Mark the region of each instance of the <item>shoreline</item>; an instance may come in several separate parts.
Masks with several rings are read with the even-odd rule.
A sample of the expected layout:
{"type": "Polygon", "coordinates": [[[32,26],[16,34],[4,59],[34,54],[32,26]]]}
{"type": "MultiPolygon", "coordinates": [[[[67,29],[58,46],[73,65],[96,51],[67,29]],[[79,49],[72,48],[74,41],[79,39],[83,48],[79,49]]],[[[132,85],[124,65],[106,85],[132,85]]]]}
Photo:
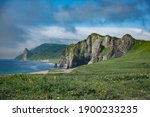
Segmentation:
{"type": "Polygon", "coordinates": [[[44,71],[32,72],[26,74],[49,74],[49,70],[42,70],[44,71]]]}
{"type": "MultiPolygon", "coordinates": [[[[49,74],[49,70],[41,70],[43,71],[31,72],[27,74],[49,74]]],[[[37,61],[39,62],[46,63],[46,64],[54,66],[54,63],[52,63],[44,61],[37,61]]]]}

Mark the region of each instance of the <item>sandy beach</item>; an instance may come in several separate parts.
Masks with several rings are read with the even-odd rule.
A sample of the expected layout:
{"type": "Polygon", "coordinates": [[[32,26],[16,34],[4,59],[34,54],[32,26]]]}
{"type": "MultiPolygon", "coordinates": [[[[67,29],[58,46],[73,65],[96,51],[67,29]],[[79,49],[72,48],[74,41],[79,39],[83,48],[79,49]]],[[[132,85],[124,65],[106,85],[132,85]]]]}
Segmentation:
{"type": "Polygon", "coordinates": [[[49,70],[46,70],[44,71],[32,72],[28,74],[48,74],[49,72],[49,70]]]}

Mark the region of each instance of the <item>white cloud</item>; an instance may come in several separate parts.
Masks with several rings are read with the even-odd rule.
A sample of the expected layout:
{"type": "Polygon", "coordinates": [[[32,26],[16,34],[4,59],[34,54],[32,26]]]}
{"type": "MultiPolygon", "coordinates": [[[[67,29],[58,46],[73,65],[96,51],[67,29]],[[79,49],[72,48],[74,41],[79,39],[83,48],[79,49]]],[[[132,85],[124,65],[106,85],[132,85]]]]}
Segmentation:
{"type": "Polygon", "coordinates": [[[66,29],[62,27],[52,26],[42,26],[38,27],[23,27],[26,32],[26,33],[27,34],[22,36],[27,39],[25,43],[20,43],[20,47],[23,48],[23,47],[25,48],[26,47],[30,49],[41,44],[46,43],[54,43],[67,44],[74,43],[80,40],[81,38],[81,36],[80,35],[73,32],[70,32],[66,30],[66,29]]]}
{"type": "Polygon", "coordinates": [[[103,35],[109,35],[118,37],[122,37],[125,34],[130,34],[135,38],[139,39],[150,40],[150,33],[142,30],[143,29],[133,28],[127,28],[109,27],[76,27],[76,32],[70,32],[64,28],[63,27],[53,26],[42,26],[38,27],[30,27],[26,28],[24,27],[26,31],[27,35],[24,35],[27,39],[26,43],[21,43],[19,47],[20,48],[23,50],[26,47],[30,49],[35,47],[41,44],[46,43],[57,43],[66,44],[75,43],[79,41],[87,38],[87,36],[94,32],[103,35]]]}
{"type": "Polygon", "coordinates": [[[89,34],[94,32],[102,35],[110,35],[112,36],[121,37],[126,34],[131,34],[133,37],[137,39],[150,40],[150,32],[144,31],[142,29],[134,28],[126,28],[110,27],[77,27],[78,34],[83,35],[87,35],[85,36],[89,35],[89,34]]]}
{"type": "Polygon", "coordinates": [[[58,43],[67,44],[74,43],[87,38],[87,36],[94,32],[95,33],[97,33],[101,35],[108,35],[112,36],[121,37],[125,34],[131,34],[134,38],[139,39],[150,40],[150,32],[148,32],[138,28],[128,28],[110,27],[81,27],[79,26],[75,27],[76,31],[76,32],[69,31],[64,28],[65,27],[51,26],[41,26],[39,27],[30,27],[26,28],[24,27],[26,31],[26,35],[24,35],[27,39],[26,43],[20,44],[20,47],[23,47],[32,48],[43,43],[58,43]]]}
{"type": "MultiPolygon", "coordinates": [[[[139,39],[150,40],[150,32],[147,32],[141,29],[135,28],[127,28],[109,27],[84,27],[79,26],[75,27],[76,31],[76,32],[69,31],[62,27],[54,26],[41,26],[39,27],[21,27],[26,31],[26,35],[23,35],[26,40],[26,42],[22,43],[21,42],[17,48],[17,49],[10,50],[7,54],[11,53],[9,57],[6,55],[3,54],[3,58],[6,56],[6,58],[9,58],[14,57],[21,53],[24,49],[25,48],[31,49],[41,44],[46,43],[51,43],[66,44],[75,43],[79,41],[87,38],[87,36],[94,32],[103,35],[108,35],[112,36],[121,37],[125,34],[130,34],[135,38],[139,39]]],[[[1,55],[0,58],[2,58],[1,55]]]]}

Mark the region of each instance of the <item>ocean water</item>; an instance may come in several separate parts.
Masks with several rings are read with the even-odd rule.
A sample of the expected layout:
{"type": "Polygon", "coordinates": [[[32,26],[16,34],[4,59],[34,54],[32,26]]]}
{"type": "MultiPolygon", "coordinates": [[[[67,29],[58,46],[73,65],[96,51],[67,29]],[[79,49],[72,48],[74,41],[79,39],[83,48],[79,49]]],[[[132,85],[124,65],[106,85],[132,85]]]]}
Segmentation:
{"type": "Polygon", "coordinates": [[[9,60],[0,60],[0,74],[10,74],[25,73],[35,72],[42,71],[52,69],[54,68],[54,66],[47,63],[41,62],[33,62],[25,61],[9,60]]]}

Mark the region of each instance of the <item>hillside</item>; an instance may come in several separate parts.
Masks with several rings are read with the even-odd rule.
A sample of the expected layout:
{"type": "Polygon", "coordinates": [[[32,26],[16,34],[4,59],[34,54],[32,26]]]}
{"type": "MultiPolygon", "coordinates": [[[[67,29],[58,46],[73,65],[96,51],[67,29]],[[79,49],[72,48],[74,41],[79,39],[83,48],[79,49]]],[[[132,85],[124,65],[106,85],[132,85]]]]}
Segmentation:
{"type": "Polygon", "coordinates": [[[101,71],[105,71],[105,72],[109,71],[111,72],[113,71],[114,73],[119,72],[124,72],[124,74],[132,72],[136,69],[137,70],[141,70],[141,71],[134,74],[137,74],[142,72],[144,75],[144,71],[145,73],[149,73],[150,69],[150,41],[144,41],[136,40],[134,45],[132,49],[126,54],[121,57],[117,58],[112,58],[106,61],[103,61],[99,62],[89,65],[84,65],[77,68],[74,72],[79,73],[92,73],[100,73],[101,75],[101,71]],[[128,70],[126,73],[125,70],[128,70]]]}
{"type": "Polygon", "coordinates": [[[114,100],[115,99],[141,99],[145,100],[146,99],[150,99],[150,41],[145,41],[135,40],[134,46],[125,54],[118,58],[111,58],[106,61],[102,61],[87,65],[83,65],[75,68],[71,73],[65,74],[67,73],[54,74],[54,71],[50,71],[50,74],[44,75],[33,75],[29,74],[11,75],[0,76],[0,99],[48,99],[53,100],[78,99],[82,100],[88,99],[92,100],[103,99],[103,100],[110,99],[114,100]]]}
{"type": "Polygon", "coordinates": [[[17,60],[24,60],[25,59],[25,60],[50,60],[50,61],[57,61],[60,57],[63,52],[67,46],[67,45],[61,45],[61,44],[47,44],[47,43],[43,44],[33,49],[28,51],[28,53],[26,51],[27,51],[27,49],[25,49],[26,51],[23,52],[24,53],[16,57],[17,60]],[[26,55],[27,58],[26,59],[24,58],[25,52],[26,52],[27,55],[26,55]]]}

